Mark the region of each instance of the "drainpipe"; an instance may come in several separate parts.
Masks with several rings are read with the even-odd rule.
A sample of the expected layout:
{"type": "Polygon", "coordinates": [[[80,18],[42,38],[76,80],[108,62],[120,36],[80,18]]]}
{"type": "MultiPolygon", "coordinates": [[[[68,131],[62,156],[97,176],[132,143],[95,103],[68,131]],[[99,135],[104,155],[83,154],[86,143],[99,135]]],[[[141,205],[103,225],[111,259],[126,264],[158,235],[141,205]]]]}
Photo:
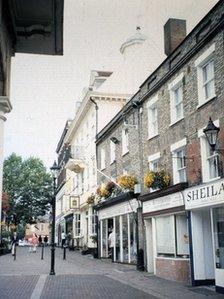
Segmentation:
{"type": "MultiPolygon", "coordinates": [[[[95,127],[96,125],[96,135],[97,137],[98,129],[98,113],[99,107],[95,100],[91,97],[90,96],[90,101],[94,104],[95,108],[96,118],[95,127]]],[[[99,237],[99,231],[100,223],[99,225],[98,214],[96,218],[97,224],[97,229],[96,227],[97,233],[97,242],[96,255],[99,259],[99,246],[100,242],[99,237]]],[[[97,166],[98,156],[96,144],[95,145],[95,168],[98,169],[97,166]]],[[[96,171],[96,178],[97,180],[97,175],[98,175],[96,171]]],[[[96,140],[96,137],[95,138],[96,140]]]]}

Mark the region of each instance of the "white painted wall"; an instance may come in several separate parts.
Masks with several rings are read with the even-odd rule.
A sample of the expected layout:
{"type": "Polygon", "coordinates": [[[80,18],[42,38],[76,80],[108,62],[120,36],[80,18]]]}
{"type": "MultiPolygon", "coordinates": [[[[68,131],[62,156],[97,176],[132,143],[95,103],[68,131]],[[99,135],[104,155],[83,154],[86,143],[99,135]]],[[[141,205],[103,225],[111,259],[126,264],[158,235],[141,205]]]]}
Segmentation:
{"type": "Polygon", "coordinates": [[[147,271],[150,273],[154,273],[154,258],[153,241],[152,223],[152,219],[147,219],[146,221],[145,219],[146,235],[146,245],[147,263],[147,271]]]}
{"type": "Polygon", "coordinates": [[[194,276],[195,280],[215,279],[213,256],[212,234],[211,227],[210,210],[199,210],[191,212],[192,234],[193,257],[194,269],[194,276]]]}

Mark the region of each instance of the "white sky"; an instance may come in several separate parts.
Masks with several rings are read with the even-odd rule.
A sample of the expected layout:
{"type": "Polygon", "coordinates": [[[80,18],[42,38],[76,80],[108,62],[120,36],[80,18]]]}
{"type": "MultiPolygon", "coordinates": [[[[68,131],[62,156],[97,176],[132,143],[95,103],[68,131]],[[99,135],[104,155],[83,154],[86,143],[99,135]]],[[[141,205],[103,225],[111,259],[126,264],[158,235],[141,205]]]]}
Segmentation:
{"type": "Polygon", "coordinates": [[[187,20],[187,31],[188,33],[218,1],[214,0],[106,0],[65,0],[64,21],[64,56],[48,56],[21,54],[16,54],[12,61],[11,96],[13,111],[7,115],[8,119],[5,124],[5,157],[14,152],[25,157],[33,155],[41,158],[47,166],[51,166],[55,157],[55,149],[62,132],[66,119],[74,117],[75,100],[81,100],[82,89],[89,84],[90,69],[106,70],[113,71],[121,61],[120,46],[127,38],[135,33],[136,24],[142,27],[142,33],[148,36],[152,43],[158,46],[158,55],[163,55],[163,26],[169,17],[183,18],[187,20]]]}

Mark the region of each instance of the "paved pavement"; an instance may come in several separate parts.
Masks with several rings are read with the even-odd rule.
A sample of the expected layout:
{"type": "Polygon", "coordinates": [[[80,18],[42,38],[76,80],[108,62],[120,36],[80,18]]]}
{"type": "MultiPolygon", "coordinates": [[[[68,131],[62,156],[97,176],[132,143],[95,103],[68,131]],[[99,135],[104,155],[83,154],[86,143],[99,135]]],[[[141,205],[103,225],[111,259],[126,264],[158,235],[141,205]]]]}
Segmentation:
{"type": "Polygon", "coordinates": [[[134,266],[111,263],[105,260],[100,260],[94,259],[90,256],[83,256],[78,252],[67,252],[67,260],[62,260],[62,249],[56,249],[56,257],[55,276],[49,276],[50,260],[50,251],[47,247],[44,254],[44,260],[41,260],[40,248],[37,253],[29,253],[27,248],[18,248],[16,261],[14,261],[11,255],[0,256],[0,299],[73,299],[119,298],[123,299],[130,298],[142,299],[146,298],[151,299],[159,298],[184,299],[192,298],[195,299],[220,299],[224,297],[223,295],[215,293],[214,289],[206,287],[190,287],[183,284],[170,281],[158,278],[144,272],[137,272],[134,266]]]}

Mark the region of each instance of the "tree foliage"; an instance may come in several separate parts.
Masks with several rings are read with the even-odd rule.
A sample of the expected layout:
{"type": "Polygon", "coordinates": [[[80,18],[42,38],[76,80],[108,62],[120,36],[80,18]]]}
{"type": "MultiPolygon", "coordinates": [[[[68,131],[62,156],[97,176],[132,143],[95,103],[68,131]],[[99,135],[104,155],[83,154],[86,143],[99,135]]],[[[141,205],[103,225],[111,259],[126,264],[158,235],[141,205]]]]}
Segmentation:
{"type": "Polygon", "coordinates": [[[50,174],[46,170],[42,162],[39,158],[31,157],[24,160],[13,152],[4,162],[3,171],[3,191],[9,196],[9,206],[10,204],[8,215],[14,215],[14,223],[30,223],[39,216],[43,216],[49,207],[52,197],[52,179],[50,174]]]}

